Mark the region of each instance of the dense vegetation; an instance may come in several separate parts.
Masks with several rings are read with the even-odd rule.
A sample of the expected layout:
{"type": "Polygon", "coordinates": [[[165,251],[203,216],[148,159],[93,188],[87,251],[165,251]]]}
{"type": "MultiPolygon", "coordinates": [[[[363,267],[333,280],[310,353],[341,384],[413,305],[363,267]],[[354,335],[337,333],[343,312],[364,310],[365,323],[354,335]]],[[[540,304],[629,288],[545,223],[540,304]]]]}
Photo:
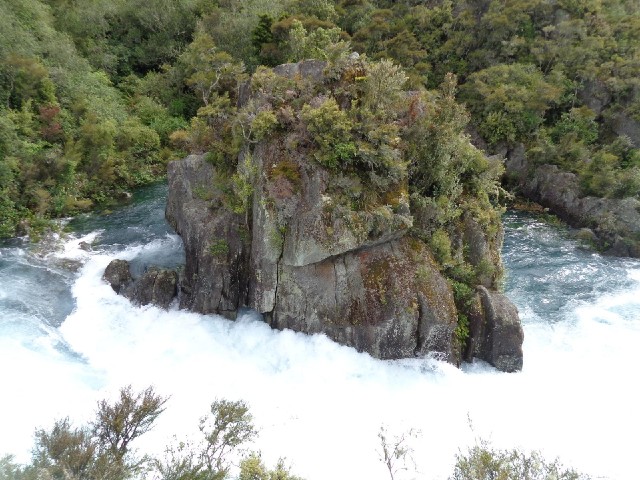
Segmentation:
{"type": "MultiPolygon", "coordinates": [[[[119,198],[131,188],[162,177],[167,161],[190,151],[208,153],[210,160],[229,175],[224,189],[228,208],[245,213],[251,189],[251,163],[237,165],[239,153],[269,136],[276,137],[286,129],[299,129],[299,141],[312,160],[333,172],[345,173],[333,192],[350,211],[386,216],[385,208],[401,209],[408,201],[417,218],[414,234],[427,242],[453,284],[457,302],[465,303],[472,285],[500,276],[487,264],[470,265],[456,246],[456,220],[466,211],[488,231],[498,229],[501,163],[488,159],[468,143],[469,130],[490,152],[502,152],[522,142],[530,160],[554,164],[579,175],[584,193],[608,197],[638,196],[640,189],[640,140],[632,135],[640,126],[640,10],[632,0],[435,0],[431,2],[376,0],[149,0],[141,3],[122,0],[0,0],[0,237],[33,232],[47,220],[80,212],[119,198]],[[266,67],[310,58],[328,61],[326,80],[319,89],[299,79],[284,81],[266,67]],[[237,107],[240,93],[248,77],[254,100],[237,107]]],[[[65,478],[74,467],[79,478],[123,478],[140,473],[140,459],[131,459],[127,437],[115,437],[103,428],[130,392],[117,405],[101,404],[95,425],[76,428],[67,420],[58,421],[51,431],[38,431],[32,465],[24,468],[0,461],[0,478],[30,478],[43,468],[54,478],[65,478]]],[[[162,478],[226,478],[226,466],[177,445],[168,460],[154,463],[162,478]]],[[[466,477],[463,471],[508,471],[501,478],[514,478],[518,462],[540,466],[539,459],[478,448],[459,458],[455,478],[483,478],[479,472],[466,477]]],[[[255,455],[243,462],[249,478],[293,478],[282,465],[269,472],[255,455]]],[[[295,188],[300,175],[293,165],[282,162],[268,174],[284,178],[295,188]]],[[[155,406],[141,418],[154,420],[165,400],[150,394],[155,406]]],[[[223,407],[244,409],[244,405],[217,403],[211,408],[214,419],[223,407]]],[[[146,396],[133,396],[133,409],[143,406],[146,396]]],[[[205,429],[205,447],[216,441],[205,429]]]]}
{"type": "Polygon", "coordinates": [[[178,31],[185,30],[188,39],[190,29],[175,25],[173,31],[169,27],[180,15],[193,28],[195,18],[194,7],[185,2],[180,12],[154,5],[155,11],[171,13],[171,18],[150,20],[145,10],[128,6],[128,2],[74,2],[73,8],[65,2],[19,1],[1,0],[0,5],[0,167],[0,236],[11,236],[37,226],[45,219],[72,214],[116,198],[132,187],[164,176],[165,163],[175,154],[168,146],[168,133],[185,124],[180,111],[176,114],[135,88],[135,79],[124,76],[134,70],[140,75],[173,59],[181,46],[178,31]],[[113,29],[120,24],[132,37],[122,37],[113,29]],[[155,30],[176,37],[170,40],[150,35],[155,30]],[[140,45],[139,37],[148,37],[150,42],[140,45]],[[139,25],[135,32],[131,25],[139,25]]]}
{"type": "MultiPolygon", "coordinates": [[[[639,79],[640,19],[636,3],[625,0],[544,0],[397,2],[382,0],[252,0],[248,1],[154,0],[139,4],[118,0],[77,1],[63,0],[1,1],[0,13],[0,237],[22,233],[46,219],[80,212],[118,197],[123,191],[162,176],[166,162],[188,149],[207,150],[230,157],[240,146],[229,130],[215,130],[234,109],[238,84],[259,67],[310,58],[336,60],[351,50],[366,53],[370,60],[389,59],[403,67],[409,90],[435,89],[455,73],[460,85],[458,99],[467,104],[473,128],[495,152],[523,141],[530,159],[556,164],[579,175],[585,193],[603,196],[636,196],[640,188],[640,156],[636,134],[640,119],[639,79]]],[[[353,156],[348,141],[335,156],[353,156]]],[[[259,121],[272,121],[263,114],[259,121]]]]}

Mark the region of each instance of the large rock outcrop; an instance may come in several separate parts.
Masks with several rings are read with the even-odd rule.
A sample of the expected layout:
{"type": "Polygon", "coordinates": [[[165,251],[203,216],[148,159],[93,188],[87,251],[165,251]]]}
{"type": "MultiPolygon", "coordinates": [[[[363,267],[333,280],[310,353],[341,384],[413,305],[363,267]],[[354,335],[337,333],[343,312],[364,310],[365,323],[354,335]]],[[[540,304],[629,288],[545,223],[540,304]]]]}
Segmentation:
{"type": "MultiPolygon", "coordinates": [[[[272,196],[274,179],[261,174],[255,187],[252,218],[246,226],[244,217],[230,213],[221,205],[213,207],[197,187],[214,178],[216,170],[199,155],[169,165],[169,192],[167,218],[184,240],[187,260],[182,285],[181,306],[203,313],[217,313],[232,317],[243,305],[258,310],[272,326],[310,333],[322,333],[339,342],[381,358],[396,358],[434,353],[452,362],[457,362],[454,333],[457,321],[456,310],[449,285],[439,272],[423,243],[404,237],[412,222],[409,216],[388,212],[380,217],[362,218],[357,215],[343,215],[327,206],[326,173],[312,166],[305,167],[297,198],[272,196]],[[277,212],[289,218],[289,228],[281,229],[277,212]]],[[[263,172],[260,159],[273,158],[274,151],[258,151],[253,154],[263,172]]],[[[209,195],[214,195],[213,182],[209,182],[209,195]]]]}
{"type": "Polygon", "coordinates": [[[640,257],[640,202],[637,198],[614,199],[601,198],[581,195],[577,176],[573,173],[561,171],[556,165],[535,165],[527,159],[523,145],[519,144],[506,152],[506,169],[511,178],[516,180],[521,191],[525,196],[548,208],[554,213],[574,227],[588,228],[593,231],[602,250],[610,255],[640,257]]]}
{"type": "MultiPolygon", "coordinates": [[[[240,152],[237,173],[216,169],[202,154],[168,164],[169,193],[166,212],[167,219],[184,241],[187,259],[180,286],[180,306],[202,313],[217,313],[233,318],[241,307],[256,309],[272,327],[310,333],[324,333],[331,339],[382,359],[432,355],[458,365],[462,358],[466,333],[460,327],[460,316],[450,282],[443,276],[429,246],[410,232],[415,223],[409,203],[407,178],[400,178],[363,208],[359,204],[367,187],[359,174],[324,166],[300,139],[304,133],[284,106],[277,111],[285,125],[267,137],[253,141],[240,152]],[[229,205],[229,191],[220,190],[241,173],[250,179],[251,190],[244,209],[229,205]],[[249,161],[254,173],[240,172],[249,161]]],[[[490,238],[471,216],[465,216],[455,230],[453,249],[474,267],[489,264],[497,268],[487,269],[487,275],[479,280],[487,292],[471,333],[491,337],[472,353],[506,371],[518,370],[522,364],[522,332],[515,307],[504,297],[486,289],[495,287],[502,235],[499,227],[490,238]]],[[[312,61],[277,67],[274,72],[291,80],[303,77],[309,86],[322,80],[325,63],[312,61]]],[[[248,102],[252,93],[246,85],[240,91],[240,102],[248,102]]],[[[296,91],[285,90],[281,95],[295,98],[296,91]]],[[[428,208],[422,217],[429,223],[428,208]]],[[[323,102],[322,93],[316,99],[323,102]]]]}

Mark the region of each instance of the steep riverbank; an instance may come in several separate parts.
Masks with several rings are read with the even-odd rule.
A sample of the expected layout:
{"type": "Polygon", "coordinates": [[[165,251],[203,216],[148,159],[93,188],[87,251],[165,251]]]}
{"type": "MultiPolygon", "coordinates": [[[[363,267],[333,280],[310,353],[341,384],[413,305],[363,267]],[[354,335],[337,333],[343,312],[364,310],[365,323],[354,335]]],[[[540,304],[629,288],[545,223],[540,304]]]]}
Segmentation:
{"type": "Polygon", "coordinates": [[[590,242],[605,254],[617,256],[640,257],[640,201],[635,196],[621,199],[589,196],[582,193],[577,175],[562,170],[555,165],[545,164],[539,165],[527,159],[523,145],[520,144],[505,152],[507,173],[521,194],[545,207],[572,226],[585,229],[580,233],[582,239],[590,242]]]}

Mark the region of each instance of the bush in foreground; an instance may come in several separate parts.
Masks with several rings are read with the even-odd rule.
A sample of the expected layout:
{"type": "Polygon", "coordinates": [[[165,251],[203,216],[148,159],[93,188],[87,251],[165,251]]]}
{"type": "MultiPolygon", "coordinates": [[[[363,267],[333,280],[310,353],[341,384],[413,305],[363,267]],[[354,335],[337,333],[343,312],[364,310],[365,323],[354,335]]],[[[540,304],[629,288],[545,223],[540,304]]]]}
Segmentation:
{"type": "Polygon", "coordinates": [[[562,465],[557,459],[551,462],[543,458],[541,454],[535,451],[528,454],[517,449],[509,450],[501,450],[493,448],[488,442],[482,441],[472,447],[465,453],[457,454],[453,475],[448,480],[588,480],[590,477],[562,465]]]}

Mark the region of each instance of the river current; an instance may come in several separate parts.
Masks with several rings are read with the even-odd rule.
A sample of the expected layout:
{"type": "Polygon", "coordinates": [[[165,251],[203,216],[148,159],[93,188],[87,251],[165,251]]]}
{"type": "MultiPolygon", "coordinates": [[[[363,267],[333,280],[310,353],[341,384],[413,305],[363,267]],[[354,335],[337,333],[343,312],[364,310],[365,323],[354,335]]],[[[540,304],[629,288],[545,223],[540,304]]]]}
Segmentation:
{"type": "Polygon", "coordinates": [[[163,219],[166,186],[158,185],[137,192],[133,203],[108,215],[88,215],[73,220],[66,226],[70,233],[59,241],[33,245],[18,239],[0,245],[0,455],[13,454],[18,461],[28,461],[35,428],[52,426],[53,420],[68,416],[78,424],[90,420],[98,399],[114,397],[120,387],[130,384],[139,390],[151,384],[170,399],[155,428],[138,442],[140,452],[160,455],[175,434],[179,440],[196,434],[198,421],[215,398],[243,399],[249,404],[260,435],[254,446],[269,465],[284,456],[295,473],[309,480],[384,479],[389,475],[378,459],[378,431],[383,424],[392,435],[416,428],[421,434],[411,441],[417,473],[405,478],[447,478],[457,453],[481,438],[500,448],[534,449],[594,476],[615,479],[637,479],[636,460],[640,422],[637,349],[640,344],[640,261],[603,257],[578,245],[563,228],[551,226],[525,214],[507,213],[503,255],[507,271],[505,289],[520,311],[525,333],[523,372],[512,374],[501,373],[481,361],[458,368],[430,359],[381,361],[329,341],[325,336],[272,331],[254,313],[246,312],[235,322],[173,309],[133,306],[100,279],[105,266],[114,258],[129,259],[139,272],[151,264],[173,267],[185,262],[181,242],[163,219]]]}

